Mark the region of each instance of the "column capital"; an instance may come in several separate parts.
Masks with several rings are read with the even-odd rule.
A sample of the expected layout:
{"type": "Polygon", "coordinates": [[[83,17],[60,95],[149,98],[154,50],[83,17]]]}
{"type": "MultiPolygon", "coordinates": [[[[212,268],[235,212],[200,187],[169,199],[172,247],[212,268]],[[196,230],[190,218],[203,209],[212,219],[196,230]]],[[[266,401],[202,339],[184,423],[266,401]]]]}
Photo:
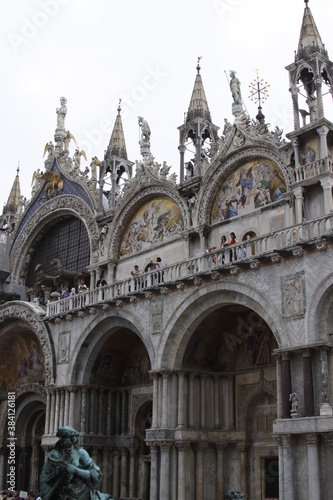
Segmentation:
{"type": "Polygon", "coordinates": [[[316,130],[319,135],[324,135],[326,136],[328,134],[329,130],[329,128],[325,125],[321,125],[323,126],[318,127],[316,130]]]}
{"type": "Polygon", "coordinates": [[[167,453],[171,451],[170,450],[173,444],[173,442],[167,441],[161,441],[159,444],[161,452],[167,453]]]}
{"type": "Polygon", "coordinates": [[[191,444],[191,442],[189,441],[175,441],[174,444],[179,451],[182,452],[186,451],[186,449],[188,449],[191,444]]]}
{"type": "Polygon", "coordinates": [[[299,186],[295,188],[294,187],[293,192],[296,198],[303,198],[304,188],[301,186],[299,186]]]}
{"type": "Polygon", "coordinates": [[[315,433],[307,433],[306,436],[307,446],[317,446],[318,442],[318,435],[315,433]]]}
{"type": "Polygon", "coordinates": [[[282,446],[285,447],[291,447],[293,443],[293,436],[290,434],[284,434],[286,435],[282,435],[282,446]]]}
{"type": "Polygon", "coordinates": [[[303,358],[307,357],[311,358],[311,350],[310,348],[306,348],[302,350],[302,352],[303,358]]]}
{"type": "Polygon", "coordinates": [[[245,442],[238,442],[240,443],[236,443],[237,450],[240,452],[245,452],[248,447],[248,444],[245,442]]]}

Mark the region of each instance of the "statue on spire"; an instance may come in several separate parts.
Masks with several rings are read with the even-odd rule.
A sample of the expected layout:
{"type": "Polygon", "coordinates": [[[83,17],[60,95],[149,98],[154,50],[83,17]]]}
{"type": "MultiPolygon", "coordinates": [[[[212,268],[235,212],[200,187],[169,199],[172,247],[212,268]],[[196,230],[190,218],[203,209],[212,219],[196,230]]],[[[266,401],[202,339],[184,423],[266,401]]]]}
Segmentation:
{"type": "Polygon", "coordinates": [[[67,114],[67,100],[65,97],[61,97],[60,99],[61,107],[56,109],[57,117],[57,128],[59,129],[66,130],[65,127],[65,118],[67,114]]]}
{"type": "Polygon", "coordinates": [[[240,86],[240,82],[238,78],[236,76],[236,72],[232,70],[229,73],[231,79],[230,82],[230,87],[233,99],[235,104],[241,104],[242,102],[240,86]]]}
{"type": "Polygon", "coordinates": [[[149,126],[147,122],[143,117],[139,116],[138,117],[138,121],[141,131],[141,138],[139,142],[140,146],[141,153],[144,158],[149,156],[150,152],[150,139],[151,131],[149,126]]]}

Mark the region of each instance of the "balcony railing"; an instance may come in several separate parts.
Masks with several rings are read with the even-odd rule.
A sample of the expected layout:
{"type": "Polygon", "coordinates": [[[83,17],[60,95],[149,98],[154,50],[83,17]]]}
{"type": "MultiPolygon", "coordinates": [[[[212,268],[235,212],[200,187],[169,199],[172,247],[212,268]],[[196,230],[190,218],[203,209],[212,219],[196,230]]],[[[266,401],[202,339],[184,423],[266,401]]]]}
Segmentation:
{"type": "Polygon", "coordinates": [[[86,291],[67,298],[49,302],[47,306],[46,317],[50,318],[64,315],[87,308],[112,302],[119,301],[124,297],[140,295],[150,290],[174,284],[183,280],[188,280],[198,275],[216,271],[221,271],[255,261],[264,259],[275,253],[291,253],[294,247],[303,246],[308,247],[315,244],[319,239],[333,237],[332,227],[333,215],[328,215],[308,222],[254,238],[240,243],[210,252],[206,252],[200,256],[165,266],[161,269],[152,270],[139,276],[117,281],[112,284],[86,291]]]}
{"type": "Polygon", "coordinates": [[[320,174],[328,172],[333,172],[333,162],[331,158],[326,157],[326,158],[307,163],[296,168],[295,167],[294,174],[295,182],[298,182],[308,180],[320,174]]]}

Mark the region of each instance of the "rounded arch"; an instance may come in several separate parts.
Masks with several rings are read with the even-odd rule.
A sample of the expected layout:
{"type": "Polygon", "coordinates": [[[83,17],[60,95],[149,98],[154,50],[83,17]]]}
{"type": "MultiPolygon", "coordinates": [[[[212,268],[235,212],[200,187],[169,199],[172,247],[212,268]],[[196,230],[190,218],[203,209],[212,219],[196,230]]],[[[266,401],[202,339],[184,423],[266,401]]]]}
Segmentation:
{"type": "Polygon", "coordinates": [[[29,220],[24,227],[25,230],[15,235],[10,257],[11,261],[12,277],[13,282],[19,283],[21,277],[23,281],[34,252],[34,242],[44,234],[49,225],[58,219],[70,216],[80,219],[86,228],[88,234],[90,245],[90,259],[92,264],[98,260],[98,244],[99,236],[98,227],[93,214],[88,205],[79,198],[71,195],[61,195],[45,203],[33,213],[29,220]]]}
{"type": "Polygon", "coordinates": [[[132,331],[142,342],[148,354],[151,366],[153,366],[155,357],[154,348],[150,337],[146,332],[138,317],[134,315],[130,315],[118,310],[111,313],[106,313],[87,326],[74,347],[71,356],[71,361],[68,366],[67,373],[67,379],[73,384],[80,384],[87,383],[86,377],[91,373],[98,354],[108,337],[121,329],[126,329],[132,331]]]}
{"type": "Polygon", "coordinates": [[[309,306],[306,311],[307,337],[306,341],[309,342],[327,341],[332,342],[330,335],[333,331],[333,274],[321,281],[313,292],[309,306]]]}
{"type": "Polygon", "coordinates": [[[200,196],[198,201],[197,208],[199,214],[198,218],[199,224],[210,224],[211,212],[214,201],[217,195],[223,179],[228,177],[234,170],[246,161],[250,161],[259,157],[272,161],[281,171],[285,179],[287,190],[290,191],[291,179],[288,170],[288,166],[284,158],[275,151],[260,147],[254,147],[250,149],[247,148],[233,155],[224,163],[222,165],[217,163],[212,175],[208,175],[202,188],[200,196]]]}
{"type": "Polygon", "coordinates": [[[46,386],[54,384],[56,366],[55,361],[55,351],[52,338],[45,323],[41,320],[41,316],[45,314],[45,311],[37,305],[25,302],[13,302],[3,305],[0,309],[0,322],[2,325],[1,334],[2,334],[15,328],[15,320],[22,324],[36,335],[40,343],[43,352],[45,371],[45,384],[46,386]]]}
{"type": "Polygon", "coordinates": [[[118,217],[112,222],[111,229],[108,233],[107,245],[109,249],[109,258],[119,259],[119,251],[122,237],[126,228],[138,210],[146,203],[153,200],[158,197],[166,197],[173,201],[179,208],[184,222],[184,229],[188,229],[188,211],[184,200],[179,196],[178,192],[174,189],[157,184],[151,184],[146,190],[138,192],[130,199],[120,212],[118,217]]]}
{"type": "Polygon", "coordinates": [[[166,326],[164,337],[160,345],[156,360],[156,369],[180,369],[187,344],[195,330],[202,320],[211,312],[224,305],[241,305],[251,309],[263,319],[271,330],[280,348],[289,345],[289,336],[281,317],[275,306],[269,301],[267,297],[259,293],[255,287],[228,280],[228,283],[222,281],[217,284],[208,285],[195,291],[189,296],[179,305],[172,318],[166,326]]]}

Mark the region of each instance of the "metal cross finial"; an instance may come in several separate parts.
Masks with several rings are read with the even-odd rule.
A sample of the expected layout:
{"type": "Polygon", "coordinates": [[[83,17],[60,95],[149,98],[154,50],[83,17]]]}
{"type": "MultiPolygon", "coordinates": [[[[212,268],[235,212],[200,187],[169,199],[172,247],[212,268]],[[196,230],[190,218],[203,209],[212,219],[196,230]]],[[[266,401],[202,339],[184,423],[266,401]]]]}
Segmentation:
{"type": "Polygon", "coordinates": [[[259,79],[259,74],[257,69],[257,76],[255,80],[249,85],[250,91],[250,93],[249,98],[256,103],[259,103],[259,107],[261,107],[261,103],[265,102],[269,96],[268,91],[268,87],[269,89],[270,85],[262,79],[259,79]]]}
{"type": "Polygon", "coordinates": [[[304,0],[304,1],[306,5],[307,8],[308,6],[309,0],[304,0]]]}

